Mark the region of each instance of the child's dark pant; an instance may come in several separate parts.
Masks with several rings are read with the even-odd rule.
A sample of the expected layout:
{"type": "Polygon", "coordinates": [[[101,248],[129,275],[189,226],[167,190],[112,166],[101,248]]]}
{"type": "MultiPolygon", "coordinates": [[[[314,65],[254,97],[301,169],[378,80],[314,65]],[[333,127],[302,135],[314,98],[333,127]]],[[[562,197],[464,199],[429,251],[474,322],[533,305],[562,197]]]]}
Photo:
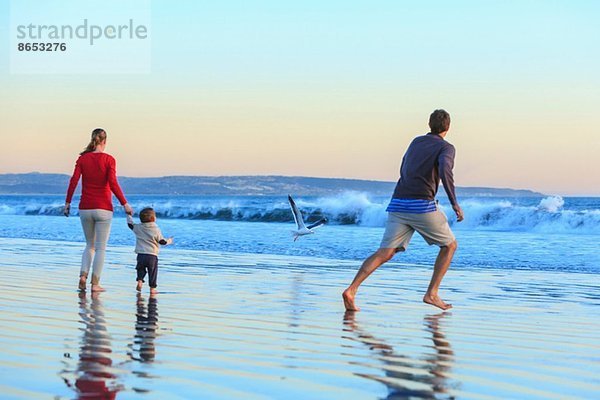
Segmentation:
{"type": "Polygon", "coordinates": [[[148,254],[137,254],[137,264],[136,268],[137,272],[137,280],[143,282],[147,272],[148,273],[149,281],[149,285],[152,289],[157,287],[158,263],[158,258],[156,255],[148,254]]]}

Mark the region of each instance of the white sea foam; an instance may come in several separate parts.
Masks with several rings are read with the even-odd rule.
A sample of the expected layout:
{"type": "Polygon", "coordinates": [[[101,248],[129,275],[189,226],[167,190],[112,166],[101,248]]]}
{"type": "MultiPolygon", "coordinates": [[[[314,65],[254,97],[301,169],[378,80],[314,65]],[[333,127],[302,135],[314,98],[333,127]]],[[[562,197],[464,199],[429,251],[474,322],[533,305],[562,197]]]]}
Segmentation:
{"type": "MultiPolygon", "coordinates": [[[[448,205],[440,204],[441,209],[445,212],[454,228],[459,229],[470,229],[559,233],[574,232],[600,234],[600,205],[598,201],[587,202],[585,207],[571,200],[570,208],[565,206],[565,200],[558,196],[549,196],[537,202],[531,199],[525,200],[517,198],[510,199],[474,198],[461,199],[461,205],[465,214],[465,221],[459,224],[455,223],[454,213],[448,205]]],[[[250,222],[292,222],[292,216],[285,198],[259,197],[218,198],[212,197],[154,197],[150,199],[136,199],[131,201],[133,208],[139,211],[144,207],[150,206],[155,209],[160,218],[245,221],[250,222]]],[[[376,227],[384,226],[387,215],[385,211],[389,198],[375,197],[363,192],[346,192],[338,195],[317,198],[296,196],[296,201],[307,221],[313,221],[326,216],[330,224],[376,227]]],[[[13,198],[0,199],[0,215],[62,215],[62,202],[50,198],[33,198],[18,201],[13,198]]],[[[117,214],[122,212],[119,206],[115,208],[117,214]]],[[[77,214],[76,205],[72,209],[73,214],[77,214]]]]}
{"type": "Polygon", "coordinates": [[[538,207],[542,210],[549,211],[547,212],[555,213],[559,211],[563,206],[564,205],[564,201],[562,197],[558,196],[550,196],[552,197],[548,197],[541,200],[538,207]]]}

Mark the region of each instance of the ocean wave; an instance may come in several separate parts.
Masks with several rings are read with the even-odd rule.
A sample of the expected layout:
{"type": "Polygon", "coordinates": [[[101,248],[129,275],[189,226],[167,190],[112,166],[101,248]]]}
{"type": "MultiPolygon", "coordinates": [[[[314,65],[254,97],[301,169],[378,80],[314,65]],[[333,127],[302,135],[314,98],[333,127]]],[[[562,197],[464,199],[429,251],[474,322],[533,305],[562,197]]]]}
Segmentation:
{"type": "Polygon", "coordinates": [[[529,231],[543,233],[564,233],[575,232],[600,234],[600,209],[583,209],[577,210],[564,208],[564,199],[559,196],[551,196],[543,199],[536,205],[529,206],[514,204],[510,201],[484,202],[468,199],[461,203],[465,213],[465,220],[461,223],[465,228],[502,230],[509,231],[529,231]]]}
{"type": "MultiPolygon", "coordinates": [[[[259,222],[292,222],[293,218],[287,199],[255,202],[241,198],[234,200],[212,200],[197,202],[193,204],[183,204],[179,201],[157,202],[151,204],[159,218],[215,220],[259,222]]],[[[352,192],[333,197],[327,197],[309,200],[300,198],[296,199],[296,203],[302,212],[306,222],[313,222],[325,217],[331,223],[341,225],[354,225],[383,226],[386,217],[384,205],[370,199],[366,193],[356,193],[352,192]]],[[[137,204],[133,203],[133,208],[140,209],[148,205],[141,203],[137,204]]]]}
{"type": "MultiPolygon", "coordinates": [[[[450,222],[456,229],[469,229],[515,231],[526,231],[548,233],[574,232],[600,234],[600,209],[592,207],[582,209],[565,208],[565,200],[558,196],[550,196],[537,201],[531,199],[528,204],[519,203],[519,199],[494,199],[470,198],[460,201],[466,217],[463,223],[457,224],[451,208],[447,205],[441,205],[441,209],[448,215],[450,222]]],[[[250,197],[228,198],[203,198],[197,197],[189,199],[183,197],[171,199],[133,200],[132,205],[136,211],[151,205],[156,211],[158,218],[259,222],[292,222],[293,218],[286,199],[250,197]]],[[[384,227],[387,216],[385,209],[389,200],[359,192],[348,192],[336,196],[316,198],[297,198],[296,202],[308,223],[326,217],[331,224],[376,227],[384,227]]],[[[0,215],[62,215],[64,204],[54,201],[37,201],[31,200],[20,204],[16,201],[7,202],[0,201],[0,215]]],[[[116,214],[122,214],[121,207],[115,207],[116,214]]]]}
{"type": "Polygon", "coordinates": [[[53,202],[51,203],[33,203],[29,202],[23,205],[19,204],[0,204],[0,215],[46,215],[50,216],[63,214],[63,209],[64,203],[53,202]]]}

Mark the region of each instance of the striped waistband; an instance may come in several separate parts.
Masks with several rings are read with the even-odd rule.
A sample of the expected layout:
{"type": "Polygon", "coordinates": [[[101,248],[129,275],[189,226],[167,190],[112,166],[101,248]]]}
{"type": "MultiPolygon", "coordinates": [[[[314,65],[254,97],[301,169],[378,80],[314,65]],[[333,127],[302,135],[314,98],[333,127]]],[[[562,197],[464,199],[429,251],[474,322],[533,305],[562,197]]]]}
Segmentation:
{"type": "Polygon", "coordinates": [[[436,200],[418,199],[402,199],[392,198],[392,199],[386,209],[386,212],[397,212],[419,214],[432,212],[437,211],[436,200]]]}

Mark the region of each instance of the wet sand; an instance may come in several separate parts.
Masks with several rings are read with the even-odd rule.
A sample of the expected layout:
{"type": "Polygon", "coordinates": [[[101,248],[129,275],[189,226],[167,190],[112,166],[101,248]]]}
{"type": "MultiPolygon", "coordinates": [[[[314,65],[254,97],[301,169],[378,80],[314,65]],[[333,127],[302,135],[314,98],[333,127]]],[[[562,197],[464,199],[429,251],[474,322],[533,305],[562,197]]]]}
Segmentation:
{"type": "Polygon", "coordinates": [[[76,291],[79,260],[83,244],[19,239],[0,239],[0,392],[3,399],[93,398],[314,399],[435,399],[532,399],[596,398],[600,392],[600,348],[599,337],[600,283],[595,274],[483,269],[451,269],[442,287],[444,299],[454,304],[453,311],[442,313],[420,302],[432,270],[424,266],[393,264],[384,266],[366,282],[356,300],[363,310],[355,314],[344,312],[340,294],[355,273],[359,263],[325,259],[220,253],[167,249],[161,253],[158,296],[151,298],[146,287],[140,296],[135,291],[135,256],[130,248],[109,248],[102,282],[108,291],[97,296],[76,291]]]}

